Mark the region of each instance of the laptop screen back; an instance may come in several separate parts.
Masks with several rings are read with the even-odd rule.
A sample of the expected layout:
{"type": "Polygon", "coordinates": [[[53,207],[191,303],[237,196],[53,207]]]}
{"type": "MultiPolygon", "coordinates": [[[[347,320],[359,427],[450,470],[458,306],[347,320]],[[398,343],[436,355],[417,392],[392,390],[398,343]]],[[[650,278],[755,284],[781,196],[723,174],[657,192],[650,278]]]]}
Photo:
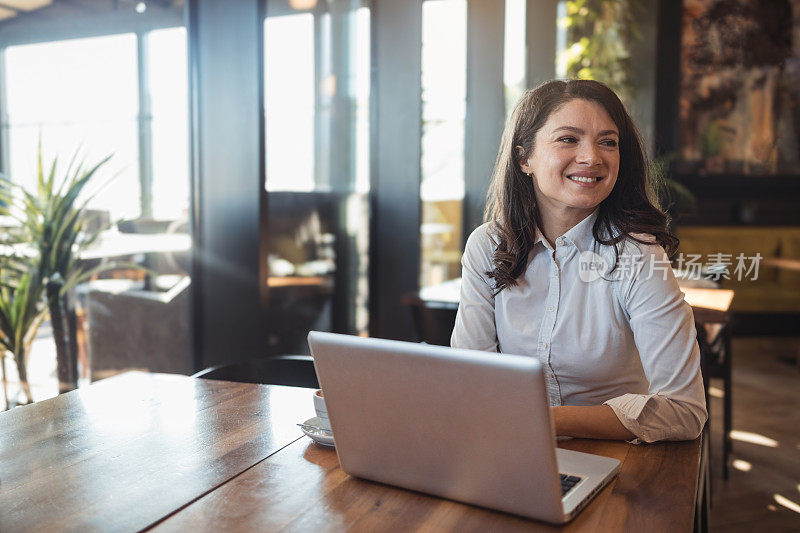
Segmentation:
{"type": "Polygon", "coordinates": [[[561,521],[562,511],[553,432],[544,382],[539,362],[532,358],[393,341],[314,332],[308,336],[320,384],[323,389],[341,467],[352,475],[499,510],[552,521],[561,521]]]}

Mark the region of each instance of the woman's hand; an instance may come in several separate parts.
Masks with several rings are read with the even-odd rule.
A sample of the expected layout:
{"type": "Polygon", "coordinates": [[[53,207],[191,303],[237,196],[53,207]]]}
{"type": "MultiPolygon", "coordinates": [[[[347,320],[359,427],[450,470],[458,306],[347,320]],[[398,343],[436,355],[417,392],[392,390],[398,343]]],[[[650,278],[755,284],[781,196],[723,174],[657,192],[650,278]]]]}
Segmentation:
{"type": "Polygon", "coordinates": [[[618,440],[630,440],[637,437],[624,427],[612,409],[607,405],[600,406],[559,406],[551,407],[551,412],[557,436],[568,436],[578,438],[584,438],[618,440]]]}

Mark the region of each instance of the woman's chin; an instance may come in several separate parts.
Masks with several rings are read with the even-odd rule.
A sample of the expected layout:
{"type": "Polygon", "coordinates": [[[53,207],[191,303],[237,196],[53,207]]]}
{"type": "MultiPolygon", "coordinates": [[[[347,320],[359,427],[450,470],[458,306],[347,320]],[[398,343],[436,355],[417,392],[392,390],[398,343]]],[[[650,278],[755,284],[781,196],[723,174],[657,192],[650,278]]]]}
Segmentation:
{"type": "Polygon", "coordinates": [[[570,207],[574,209],[584,211],[589,210],[593,210],[601,204],[602,199],[598,201],[593,199],[594,200],[588,200],[582,199],[570,203],[570,207]]]}

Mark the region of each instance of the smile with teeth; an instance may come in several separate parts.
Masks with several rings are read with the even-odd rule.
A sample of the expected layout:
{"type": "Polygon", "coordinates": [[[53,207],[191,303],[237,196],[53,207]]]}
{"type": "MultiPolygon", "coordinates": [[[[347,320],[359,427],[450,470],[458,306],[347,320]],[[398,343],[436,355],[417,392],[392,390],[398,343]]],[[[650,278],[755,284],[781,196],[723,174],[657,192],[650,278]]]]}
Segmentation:
{"type": "Polygon", "coordinates": [[[569,175],[567,178],[573,181],[584,183],[593,183],[597,181],[602,180],[602,177],[589,177],[569,175]]]}

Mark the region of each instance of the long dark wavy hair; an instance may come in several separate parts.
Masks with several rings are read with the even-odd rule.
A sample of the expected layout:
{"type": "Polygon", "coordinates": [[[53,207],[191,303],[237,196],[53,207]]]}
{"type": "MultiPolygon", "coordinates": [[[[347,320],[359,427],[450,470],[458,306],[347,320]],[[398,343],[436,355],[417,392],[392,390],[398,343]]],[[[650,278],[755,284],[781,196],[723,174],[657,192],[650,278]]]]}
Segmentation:
{"type": "Polygon", "coordinates": [[[601,244],[614,246],[618,263],[623,241],[629,239],[644,244],[653,243],[633,236],[636,232],[652,235],[671,257],[678,246],[678,239],[668,230],[669,218],[659,205],[651,179],[641,137],[632,119],[615,93],[601,82],[587,80],[553,80],[524,93],[507,122],[503,134],[488,193],[484,220],[492,223],[491,230],[499,243],[493,255],[493,269],[485,274],[495,280],[495,290],[499,292],[508,286],[514,286],[527,267],[530,252],[536,239],[537,229],[541,222],[532,179],[519,166],[532,155],[536,135],[551,115],[569,101],[579,99],[595,102],[604,108],[618,128],[620,159],[618,178],[610,195],[599,205],[598,216],[592,229],[594,238],[601,244]],[[517,153],[516,146],[522,147],[522,153],[517,153]]]}

